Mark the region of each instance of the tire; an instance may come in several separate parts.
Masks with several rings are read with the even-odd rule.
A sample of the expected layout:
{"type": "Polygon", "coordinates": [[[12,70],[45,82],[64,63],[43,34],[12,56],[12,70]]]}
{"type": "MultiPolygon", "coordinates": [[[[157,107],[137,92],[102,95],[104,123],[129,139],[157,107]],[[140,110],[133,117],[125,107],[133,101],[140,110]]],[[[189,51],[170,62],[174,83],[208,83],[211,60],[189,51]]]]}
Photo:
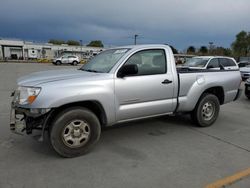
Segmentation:
{"type": "Polygon", "coordinates": [[[56,65],[61,65],[61,61],[56,61],[56,65]]]}
{"type": "Polygon", "coordinates": [[[250,101],[250,96],[248,96],[247,97],[250,101]]]}
{"type": "Polygon", "coordinates": [[[79,63],[77,61],[73,61],[72,64],[73,65],[75,66],[79,63]]]}
{"type": "Polygon", "coordinates": [[[100,123],[98,119],[94,113],[87,109],[82,107],[74,107],[65,110],[58,114],[52,124],[50,128],[50,141],[52,146],[56,152],[60,155],[64,157],[69,157],[67,158],[76,157],[82,155],[86,153],[96,144],[100,137],[101,132],[101,128],[100,123]]]}
{"type": "Polygon", "coordinates": [[[202,127],[206,127],[210,126],[215,122],[218,117],[220,109],[220,105],[219,100],[215,95],[206,93],[204,94],[203,94],[197,103],[195,109],[192,111],[191,116],[192,119],[198,126],[202,127]]]}

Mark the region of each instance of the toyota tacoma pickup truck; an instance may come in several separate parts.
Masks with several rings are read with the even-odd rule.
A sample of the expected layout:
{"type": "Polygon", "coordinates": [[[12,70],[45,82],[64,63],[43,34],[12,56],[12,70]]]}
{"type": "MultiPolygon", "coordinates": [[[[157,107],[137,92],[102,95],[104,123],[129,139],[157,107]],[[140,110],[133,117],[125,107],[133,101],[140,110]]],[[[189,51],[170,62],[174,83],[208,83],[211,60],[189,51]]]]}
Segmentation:
{"type": "Polygon", "coordinates": [[[63,157],[75,157],[84,154],[92,148],[99,139],[102,127],[112,126],[119,123],[146,118],[171,114],[189,113],[194,122],[201,127],[211,126],[216,120],[219,114],[220,105],[234,101],[239,97],[240,93],[241,75],[238,69],[226,70],[221,66],[219,70],[182,68],[176,68],[173,53],[168,45],[137,45],[135,46],[126,46],[106,50],[96,56],[80,68],[69,70],[61,70],[37,72],[20,78],[17,82],[18,87],[13,93],[13,99],[11,107],[10,129],[16,133],[24,133],[31,134],[34,129],[42,130],[40,139],[43,140],[45,132],[48,132],[50,141],[55,151],[63,157]]]}

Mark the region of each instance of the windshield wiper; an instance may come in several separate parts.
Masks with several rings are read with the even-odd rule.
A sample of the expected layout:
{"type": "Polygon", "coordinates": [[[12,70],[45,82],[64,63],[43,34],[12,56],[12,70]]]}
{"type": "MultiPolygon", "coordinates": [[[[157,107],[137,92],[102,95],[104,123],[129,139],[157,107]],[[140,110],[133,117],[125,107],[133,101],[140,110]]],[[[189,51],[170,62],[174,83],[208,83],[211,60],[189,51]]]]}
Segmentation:
{"type": "Polygon", "coordinates": [[[78,69],[80,70],[90,72],[101,73],[103,72],[95,70],[89,69],[78,69]]]}

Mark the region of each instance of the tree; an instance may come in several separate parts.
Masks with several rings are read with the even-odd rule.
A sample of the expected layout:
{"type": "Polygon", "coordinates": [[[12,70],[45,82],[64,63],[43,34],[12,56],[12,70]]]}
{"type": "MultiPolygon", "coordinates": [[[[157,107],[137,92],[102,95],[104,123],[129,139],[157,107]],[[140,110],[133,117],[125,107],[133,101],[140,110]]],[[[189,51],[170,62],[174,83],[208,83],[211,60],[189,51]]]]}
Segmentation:
{"type": "Polygon", "coordinates": [[[233,54],[231,49],[229,48],[224,48],[224,55],[227,56],[232,56],[233,54]]]}
{"type": "Polygon", "coordinates": [[[232,50],[230,48],[218,47],[213,47],[211,50],[210,49],[208,54],[210,55],[225,56],[232,56],[232,50]]]}
{"type": "Polygon", "coordinates": [[[171,45],[170,46],[171,50],[172,48],[173,54],[178,54],[178,50],[171,45]]]}
{"type": "Polygon", "coordinates": [[[80,42],[78,41],[73,40],[69,40],[68,39],[67,44],[70,45],[80,46],[80,42]]]}
{"type": "Polygon", "coordinates": [[[203,54],[207,54],[208,52],[208,50],[206,46],[201,46],[199,50],[200,53],[203,54]]]}
{"type": "Polygon", "coordinates": [[[101,40],[94,40],[96,41],[92,41],[86,46],[93,47],[104,47],[104,46],[101,40]]]}
{"type": "Polygon", "coordinates": [[[52,39],[51,39],[47,42],[49,43],[58,45],[65,44],[65,41],[64,40],[52,39]]]}
{"type": "Polygon", "coordinates": [[[189,46],[187,50],[187,53],[190,54],[194,54],[196,50],[194,46],[189,46]]]}
{"type": "Polygon", "coordinates": [[[250,51],[250,32],[242,31],[240,32],[236,35],[236,39],[235,40],[232,44],[232,48],[235,56],[245,56],[249,55],[250,51]]]}

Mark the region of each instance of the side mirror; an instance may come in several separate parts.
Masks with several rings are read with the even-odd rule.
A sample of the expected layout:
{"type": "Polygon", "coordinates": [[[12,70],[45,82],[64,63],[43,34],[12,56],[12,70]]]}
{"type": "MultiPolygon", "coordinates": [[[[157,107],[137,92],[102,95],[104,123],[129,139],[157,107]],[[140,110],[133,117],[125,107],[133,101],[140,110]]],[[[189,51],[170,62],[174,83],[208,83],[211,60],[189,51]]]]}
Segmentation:
{"type": "Polygon", "coordinates": [[[117,76],[120,78],[122,78],[126,76],[133,75],[138,73],[138,68],[136,64],[127,64],[129,65],[124,65],[118,72],[117,76]]]}

